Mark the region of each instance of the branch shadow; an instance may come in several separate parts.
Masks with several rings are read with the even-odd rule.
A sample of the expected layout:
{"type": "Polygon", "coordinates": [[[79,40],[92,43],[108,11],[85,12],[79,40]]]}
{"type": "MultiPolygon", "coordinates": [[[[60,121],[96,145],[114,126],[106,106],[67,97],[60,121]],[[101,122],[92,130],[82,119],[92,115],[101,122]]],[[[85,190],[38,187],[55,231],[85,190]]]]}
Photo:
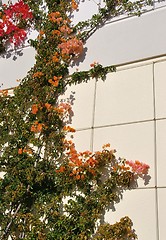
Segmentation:
{"type": "Polygon", "coordinates": [[[6,52],[2,52],[0,56],[2,58],[7,59],[12,58],[13,61],[16,61],[18,58],[19,57],[23,56],[23,48],[19,49],[13,50],[10,50],[6,52]]]}

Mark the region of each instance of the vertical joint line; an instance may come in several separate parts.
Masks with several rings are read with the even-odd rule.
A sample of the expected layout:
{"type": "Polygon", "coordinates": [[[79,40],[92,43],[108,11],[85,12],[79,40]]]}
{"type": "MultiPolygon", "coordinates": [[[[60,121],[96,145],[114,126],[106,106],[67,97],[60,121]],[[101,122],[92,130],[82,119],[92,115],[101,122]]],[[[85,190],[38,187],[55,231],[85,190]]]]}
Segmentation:
{"type": "Polygon", "coordinates": [[[157,240],[159,240],[159,221],[158,204],[158,189],[157,172],[157,131],[156,127],[157,129],[156,118],[156,103],[155,86],[155,64],[153,61],[152,67],[152,71],[153,87],[153,102],[154,118],[154,166],[155,170],[154,168],[155,180],[155,186],[156,186],[155,190],[155,194],[156,210],[156,232],[157,232],[156,234],[157,240]]]}
{"type": "Polygon", "coordinates": [[[153,108],[154,120],[156,120],[156,105],[155,90],[155,76],[154,78],[155,73],[155,69],[154,64],[155,64],[153,61],[152,66],[152,78],[153,84],[152,82],[153,86],[153,108]]]}
{"type": "Polygon", "coordinates": [[[91,141],[90,145],[91,151],[93,151],[94,137],[94,129],[95,115],[96,102],[96,98],[97,84],[97,79],[95,79],[94,94],[93,106],[92,115],[92,125],[91,132],[92,130],[91,135],[91,141]]]}

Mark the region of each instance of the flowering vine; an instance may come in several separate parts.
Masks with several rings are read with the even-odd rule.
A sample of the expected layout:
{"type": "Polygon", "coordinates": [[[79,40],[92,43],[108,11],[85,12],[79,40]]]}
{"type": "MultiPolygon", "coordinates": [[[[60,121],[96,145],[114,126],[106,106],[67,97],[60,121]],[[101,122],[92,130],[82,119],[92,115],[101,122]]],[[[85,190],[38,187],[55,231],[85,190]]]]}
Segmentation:
{"type": "Polygon", "coordinates": [[[104,210],[112,204],[118,202],[123,191],[129,189],[137,177],[144,177],[148,172],[149,166],[139,161],[134,162],[116,157],[115,150],[110,148],[110,144],[105,144],[99,152],[86,151],[78,152],[72,140],[67,137],[74,133],[75,129],[68,125],[69,119],[72,114],[71,102],[59,100],[59,96],[64,93],[66,86],[89,81],[93,78],[99,78],[104,79],[107,73],[116,70],[113,66],[104,67],[98,63],[93,63],[89,71],[76,72],[69,76],[69,67],[72,61],[82,55],[84,42],[93,30],[110,17],[113,17],[122,11],[134,13],[142,8],[142,1],[135,3],[127,1],[106,1],[105,7],[100,9],[98,15],[94,15],[91,20],[80,23],[76,26],[72,26],[69,14],[78,8],[78,4],[75,0],[67,1],[44,0],[48,11],[42,11],[43,1],[27,0],[21,0],[17,3],[2,7],[0,18],[0,34],[1,46],[5,46],[8,40],[17,45],[23,41],[26,35],[25,30],[32,21],[34,27],[40,33],[36,39],[29,42],[36,50],[36,63],[26,76],[14,90],[14,95],[9,95],[7,91],[1,91],[0,96],[0,171],[4,171],[4,176],[0,181],[0,235],[1,239],[39,239],[63,239],[67,240],[86,239],[127,239],[138,239],[133,229],[131,220],[127,217],[123,217],[120,222],[113,225],[105,223],[97,227],[97,222],[102,216],[104,210]],[[82,31],[86,26],[91,28],[87,31],[82,31]]]}

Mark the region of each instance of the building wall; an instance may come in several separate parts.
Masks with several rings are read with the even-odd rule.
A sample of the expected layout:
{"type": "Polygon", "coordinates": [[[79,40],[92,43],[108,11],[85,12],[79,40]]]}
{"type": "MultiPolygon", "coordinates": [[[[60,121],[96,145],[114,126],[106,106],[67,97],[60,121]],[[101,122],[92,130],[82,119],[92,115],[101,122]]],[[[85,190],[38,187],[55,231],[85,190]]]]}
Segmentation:
{"type": "MultiPolygon", "coordinates": [[[[164,24],[166,20],[166,11],[165,2],[157,3],[157,1],[151,9],[140,17],[131,17],[121,16],[109,22],[104,26],[96,31],[87,42],[85,46],[85,53],[80,62],[74,63],[70,70],[73,72],[77,67],[80,70],[87,70],[92,62],[96,61],[104,65],[117,65],[117,72],[109,74],[105,81],[93,79],[88,83],[81,84],[68,88],[63,98],[69,99],[72,103],[74,114],[72,121],[72,125],[77,131],[74,138],[77,148],[80,151],[89,149],[94,151],[100,150],[102,145],[109,142],[113,148],[117,149],[117,156],[124,157],[130,160],[140,160],[150,165],[149,178],[138,181],[138,188],[130,191],[125,191],[121,201],[115,205],[115,211],[110,210],[106,212],[105,221],[112,223],[127,215],[131,217],[135,229],[139,240],[166,240],[165,218],[166,212],[165,204],[166,200],[166,179],[165,175],[166,169],[166,153],[165,149],[166,137],[166,96],[165,92],[166,84],[165,78],[166,72],[166,32],[164,24]]],[[[35,61],[35,52],[26,42],[24,47],[16,51],[10,51],[0,58],[0,83],[4,89],[14,87],[19,84],[16,80],[22,78],[31,67],[35,61]]],[[[75,13],[75,22],[89,17],[97,9],[100,2],[91,0],[80,4],[80,11],[75,13]]],[[[31,35],[33,37],[37,34],[33,32],[31,35]]]]}
{"type": "Polygon", "coordinates": [[[124,157],[129,160],[139,160],[145,162],[150,165],[149,178],[138,180],[138,187],[134,190],[125,192],[121,202],[116,205],[116,212],[111,210],[106,213],[105,220],[112,223],[127,215],[131,217],[139,239],[144,240],[150,239],[157,240],[164,240],[166,232],[165,227],[165,209],[164,205],[166,198],[166,181],[165,174],[166,166],[165,161],[166,155],[165,150],[166,134],[166,115],[165,106],[166,100],[165,91],[166,57],[160,58],[127,65],[117,68],[117,72],[108,75],[106,81],[97,81],[92,80],[90,83],[78,85],[67,91],[66,96],[69,96],[73,91],[75,100],[73,107],[75,115],[72,124],[76,127],[77,131],[75,138],[76,145],[79,150],[91,149],[95,151],[101,149],[102,144],[111,143],[111,146],[117,150],[116,156],[124,157]]]}

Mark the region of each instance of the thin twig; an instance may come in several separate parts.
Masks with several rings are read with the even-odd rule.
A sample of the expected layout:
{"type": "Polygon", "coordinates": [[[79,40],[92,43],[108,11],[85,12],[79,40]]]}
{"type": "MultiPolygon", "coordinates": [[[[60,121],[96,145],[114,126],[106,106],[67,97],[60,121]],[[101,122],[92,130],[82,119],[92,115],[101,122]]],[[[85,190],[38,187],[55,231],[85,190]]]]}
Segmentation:
{"type": "Polygon", "coordinates": [[[2,236],[0,240],[3,240],[3,237],[7,234],[12,223],[14,218],[15,218],[17,213],[19,210],[21,206],[21,203],[20,203],[17,208],[9,223],[6,228],[3,235],[2,236]]]}

